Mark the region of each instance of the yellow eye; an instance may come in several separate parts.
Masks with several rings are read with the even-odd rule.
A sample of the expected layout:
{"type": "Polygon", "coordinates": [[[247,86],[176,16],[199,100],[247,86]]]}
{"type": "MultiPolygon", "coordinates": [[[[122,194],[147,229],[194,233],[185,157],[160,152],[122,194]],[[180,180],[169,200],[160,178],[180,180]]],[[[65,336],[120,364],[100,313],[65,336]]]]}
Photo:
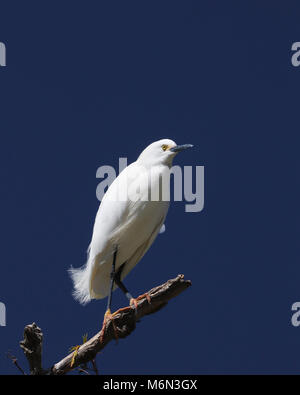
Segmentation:
{"type": "Polygon", "coordinates": [[[168,145],[164,145],[166,144],[162,145],[163,152],[164,150],[165,152],[168,148],[168,145]]]}

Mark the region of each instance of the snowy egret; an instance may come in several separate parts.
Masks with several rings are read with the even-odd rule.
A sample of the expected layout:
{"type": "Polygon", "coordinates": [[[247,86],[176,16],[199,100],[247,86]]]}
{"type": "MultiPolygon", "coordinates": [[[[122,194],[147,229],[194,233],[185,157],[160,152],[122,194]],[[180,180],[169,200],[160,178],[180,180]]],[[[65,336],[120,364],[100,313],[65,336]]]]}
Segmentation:
{"type": "Polygon", "coordinates": [[[105,316],[111,315],[110,310],[113,290],[118,287],[122,290],[131,303],[136,305],[136,301],[129,292],[122,281],[125,277],[141,259],[147,251],[160,231],[164,229],[164,222],[169,206],[169,201],[163,201],[160,192],[158,200],[149,199],[149,193],[160,189],[163,176],[168,175],[173,159],[177,153],[193,146],[189,144],[177,145],[174,141],[167,139],[162,139],[151,144],[143,151],[135,162],[126,167],[112,183],[103,198],[96,216],[91,243],[88,249],[88,258],[86,264],[80,268],[70,268],[69,271],[74,284],[74,296],[80,303],[85,304],[92,299],[100,299],[109,296],[105,316]]]}

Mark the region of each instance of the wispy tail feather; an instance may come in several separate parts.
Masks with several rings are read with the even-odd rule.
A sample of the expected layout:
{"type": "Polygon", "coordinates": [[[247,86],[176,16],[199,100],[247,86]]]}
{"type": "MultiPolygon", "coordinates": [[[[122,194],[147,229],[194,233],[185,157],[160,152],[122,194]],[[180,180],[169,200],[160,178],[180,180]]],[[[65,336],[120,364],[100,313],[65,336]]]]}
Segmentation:
{"type": "Polygon", "coordinates": [[[71,267],[68,271],[73,282],[74,289],[72,293],[74,298],[80,302],[83,306],[84,305],[91,301],[90,290],[90,270],[91,266],[88,261],[85,265],[79,268],[75,268],[71,267]]]}

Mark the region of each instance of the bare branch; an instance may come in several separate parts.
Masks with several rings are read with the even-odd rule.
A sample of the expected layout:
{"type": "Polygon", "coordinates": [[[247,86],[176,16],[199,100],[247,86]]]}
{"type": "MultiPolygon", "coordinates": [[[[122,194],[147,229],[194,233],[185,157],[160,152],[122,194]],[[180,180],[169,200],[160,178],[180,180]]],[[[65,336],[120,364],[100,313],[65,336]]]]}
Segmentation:
{"type": "Polygon", "coordinates": [[[17,368],[23,375],[26,375],[25,371],[22,368],[19,364],[17,358],[13,355],[9,353],[11,352],[8,352],[7,355],[8,358],[11,359],[11,360],[13,363],[17,368]]]}
{"type": "Polygon", "coordinates": [[[95,375],[99,375],[99,373],[97,365],[96,359],[92,359],[91,364],[92,362],[93,370],[95,373],[95,375]]]}
{"type": "Polygon", "coordinates": [[[78,369],[79,373],[83,373],[87,375],[90,375],[90,373],[86,370],[82,368],[79,367],[78,369]]]}
{"type": "Polygon", "coordinates": [[[106,326],[89,340],[83,344],[76,350],[76,354],[74,359],[74,351],[57,363],[48,371],[43,371],[41,364],[41,356],[42,334],[39,328],[34,324],[25,326],[24,336],[25,340],[20,343],[29,362],[31,374],[42,374],[63,375],[72,370],[91,361],[96,374],[98,374],[97,365],[93,362],[96,356],[111,340],[126,337],[135,329],[136,322],[144,316],[155,312],[159,310],[167,304],[169,300],[177,296],[191,285],[190,280],[184,280],[184,275],[178,275],[176,278],[169,280],[165,283],[152,289],[148,292],[137,298],[137,303],[136,307],[130,306],[120,309],[107,321],[106,326]],[[35,341],[32,341],[32,333],[40,335],[35,337],[35,341]]]}
{"type": "Polygon", "coordinates": [[[29,363],[31,375],[38,375],[43,374],[42,363],[41,365],[42,347],[43,335],[41,329],[34,323],[30,324],[32,325],[27,325],[24,329],[24,340],[21,341],[20,344],[29,363]]]}

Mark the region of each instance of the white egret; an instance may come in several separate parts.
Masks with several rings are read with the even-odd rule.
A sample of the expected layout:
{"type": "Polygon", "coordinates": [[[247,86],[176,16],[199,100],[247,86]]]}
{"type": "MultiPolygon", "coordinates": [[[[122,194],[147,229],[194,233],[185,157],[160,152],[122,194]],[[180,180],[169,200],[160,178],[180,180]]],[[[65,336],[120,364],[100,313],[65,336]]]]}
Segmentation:
{"type": "Polygon", "coordinates": [[[136,305],[136,301],[128,291],[122,281],[125,277],[141,259],[156,238],[163,226],[169,205],[169,201],[163,201],[161,194],[161,181],[165,175],[168,179],[169,171],[176,153],[193,146],[189,144],[177,145],[174,141],[167,139],[162,139],[151,144],[143,151],[135,162],[126,167],[112,183],[103,198],[96,216],[91,243],[88,249],[88,256],[87,263],[79,269],[71,268],[69,271],[74,284],[74,296],[82,305],[93,299],[99,299],[109,296],[105,318],[110,314],[112,291],[118,287],[124,292],[130,302],[136,305]],[[150,193],[160,190],[158,199],[152,201],[150,193]]]}

